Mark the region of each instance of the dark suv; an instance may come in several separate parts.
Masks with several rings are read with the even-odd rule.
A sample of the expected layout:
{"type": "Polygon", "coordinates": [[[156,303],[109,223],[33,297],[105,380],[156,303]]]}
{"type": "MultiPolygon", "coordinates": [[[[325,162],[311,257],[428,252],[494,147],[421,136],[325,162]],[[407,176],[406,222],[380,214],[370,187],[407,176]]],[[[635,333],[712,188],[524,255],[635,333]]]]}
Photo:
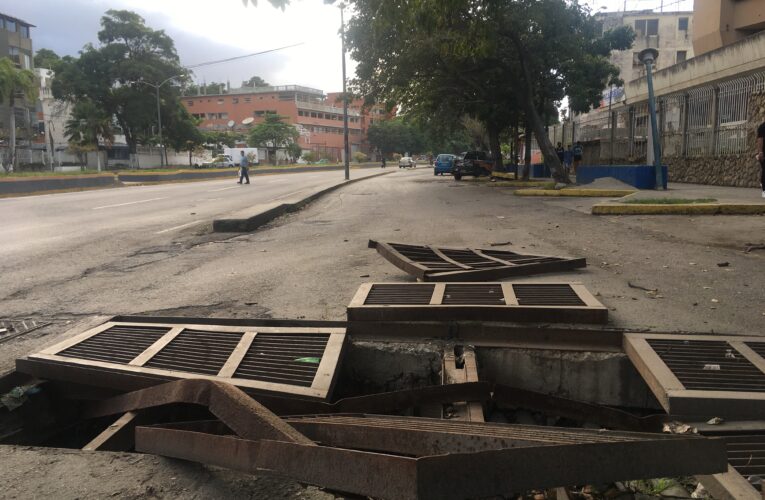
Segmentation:
{"type": "Polygon", "coordinates": [[[478,151],[469,151],[459,154],[455,160],[452,172],[455,180],[460,180],[463,175],[471,175],[477,177],[483,175],[490,175],[492,170],[493,164],[489,156],[486,152],[478,151]]]}

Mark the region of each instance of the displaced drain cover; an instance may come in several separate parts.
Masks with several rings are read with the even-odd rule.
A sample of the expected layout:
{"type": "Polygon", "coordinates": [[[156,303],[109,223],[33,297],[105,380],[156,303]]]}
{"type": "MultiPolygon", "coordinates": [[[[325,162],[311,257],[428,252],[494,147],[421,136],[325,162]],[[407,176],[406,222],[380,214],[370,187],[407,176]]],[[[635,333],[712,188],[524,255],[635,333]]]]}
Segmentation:
{"type": "Polygon", "coordinates": [[[349,321],[482,321],[607,323],[609,311],[582,285],[578,283],[407,283],[369,283],[361,286],[347,310],[349,321]]]}
{"type": "Polygon", "coordinates": [[[706,417],[743,418],[761,418],[765,413],[765,362],[762,338],[737,336],[642,334],[625,334],[624,339],[624,349],[663,407],[669,414],[706,417]]]}
{"type": "Polygon", "coordinates": [[[569,258],[523,254],[502,250],[462,248],[453,248],[397,243],[387,243],[370,240],[369,247],[377,249],[380,254],[397,267],[423,281],[470,281],[493,280],[509,277],[572,270],[576,268],[586,267],[586,258],[569,258]]]}
{"type": "Polygon", "coordinates": [[[232,326],[221,324],[140,323],[111,321],[16,362],[18,371],[43,378],[81,383],[120,390],[145,387],[149,380],[159,383],[169,380],[204,378],[230,383],[250,392],[271,392],[323,400],[330,396],[345,338],[345,329],[335,328],[232,326]]]}

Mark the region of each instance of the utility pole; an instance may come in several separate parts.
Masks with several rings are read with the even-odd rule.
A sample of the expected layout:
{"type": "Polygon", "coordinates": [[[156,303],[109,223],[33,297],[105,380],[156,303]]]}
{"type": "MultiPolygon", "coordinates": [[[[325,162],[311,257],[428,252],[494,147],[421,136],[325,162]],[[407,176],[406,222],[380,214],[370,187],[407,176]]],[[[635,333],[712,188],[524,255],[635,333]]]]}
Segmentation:
{"type": "Polygon", "coordinates": [[[658,56],[658,50],[651,48],[643,49],[639,54],[639,60],[646,66],[647,82],[649,97],[649,109],[652,133],[652,142],[653,150],[656,185],[655,189],[660,190],[664,189],[664,183],[661,159],[661,149],[656,112],[655,98],[652,77],[652,67],[654,62],[658,56]]]}
{"type": "Polygon", "coordinates": [[[344,156],[345,180],[349,180],[349,140],[348,117],[348,99],[346,87],[346,60],[345,39],[344,12],[345,4],[341,2],[339,6],[341,13],[341,38],[342,60],[342,76],[343,82],[342,86],[343,96],[343,110],[344,132],[344,156]]]}

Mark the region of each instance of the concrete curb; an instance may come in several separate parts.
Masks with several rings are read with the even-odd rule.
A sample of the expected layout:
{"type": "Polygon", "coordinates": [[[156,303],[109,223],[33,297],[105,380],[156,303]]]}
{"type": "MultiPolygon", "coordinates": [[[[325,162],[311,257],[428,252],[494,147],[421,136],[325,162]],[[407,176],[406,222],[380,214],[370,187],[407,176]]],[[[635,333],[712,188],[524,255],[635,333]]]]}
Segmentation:
{"type": "Polygon", "coordinates": [[[598,203],[591,208],[591,215],[758,215],[765,214],[765,204],[725,203],[676,204],[675,205],[655,204],[598,203]]]}
{"type": "Polygon", "coordinates": [[[243,219],[217,219],[213,220],[213,232],[250,232],[266,224],[283,215],[297,211],[314,201],[323,196],[342,187],[364,180],[376,178],[385,175],[394,173],[396,171],[388,171],[364,177],[342,182],[321,190],[305,198],[293,203],[285,203],[243,219]]]}
{"type": "Polygon", "coordinates": [[[64,176],[36,177],[20,177],[5,179],[0,179],[0,196],[20,195],[44,192],[91,189],[112,187],[119,185],[115,174],[105,174],[71,175],[64,176]]]}
{"type": "Polygon", "coordinates": [[[514,195],[523,196],[558,197],[623,197],[638,192],[634,190],[602,189],[570,188],[558,189],[560,190],[538,189],[524,189],[516,191],[514,195]]]}

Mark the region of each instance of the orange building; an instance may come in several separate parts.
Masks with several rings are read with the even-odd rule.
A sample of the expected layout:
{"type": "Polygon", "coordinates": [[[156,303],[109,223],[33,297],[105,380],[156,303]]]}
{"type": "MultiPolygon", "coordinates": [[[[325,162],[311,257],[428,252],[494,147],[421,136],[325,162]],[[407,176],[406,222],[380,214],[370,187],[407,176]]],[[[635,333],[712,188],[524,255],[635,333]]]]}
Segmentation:
{"type": "MultiPolygon", "coordinates": [[[[300,133],[298,144],[306,151],[315,151],[338,162],[342,158],[343,142],[343,110],[341,101],[337,101],[338,93],[325,95],[321,90],[292,85],[287,86],[229,89],[226,94],[184,96],[181,101],[191,115],[202,120],[200,126],[201,130],[233,130],[246,133],[252,126],[262,121],[266,113],[274,113],[285,117],[285,121],[294,125],[300,133]]],[[[366,135],[369,125],[387,116],[378,105],[366,111],[362,108],[361,101],[354,101],[349,107],[349,140],[351,152],[361,151],[369,154],[370,150],[366,135]]]]}

